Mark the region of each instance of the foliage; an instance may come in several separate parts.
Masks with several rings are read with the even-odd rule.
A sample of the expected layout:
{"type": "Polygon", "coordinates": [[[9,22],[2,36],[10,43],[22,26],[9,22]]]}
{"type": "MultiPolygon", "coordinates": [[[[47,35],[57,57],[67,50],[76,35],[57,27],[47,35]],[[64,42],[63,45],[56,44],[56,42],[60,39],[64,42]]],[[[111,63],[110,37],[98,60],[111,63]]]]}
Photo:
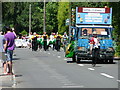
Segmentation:
{"type": "MultiPolygon", "coordinates": [[[[113,10],[112,25],[114,27],[113,34],[114,39],[115,37],[116,45],[119,46],[120,44],[120,11],[119,13],[120,7],[120,2],[46,2],[46,31],[49,35],[52,32],[59,32],[61,34],[65,33],[63,32],[68,32],[69,28],[65,24],[66,19],[70,19],[70,6],[71,8],[82,7],[103,7],[105,6],[112,7],[113,10]]],[[[32,32],[37,32],[38,34],[42,34],[43,32],[43,10],[44,12],[43,8],[44,4],[43,2],[3,2],[2,5],[2,22],[3,28],[4,30],[4,26],[8,26],[13,27],[13,25],[15,29],[17,34],[19,34],[22,30],[26,30],[27,34],[29,31],[29,6],[31,3],[31,18],[32,22],[31,24],[32,32]]],[[[116,49],[116,50],[119,56],[120,54],[120,52],[118,52],[120,49],[118,46],[116,49]]]]}
{"type": "Polygon", "coordinates": [[[56,2],[48,2],[46,5],[46,30],[48,34],[51,34],[51,32],[57,32],[58,24],[57,16],[58,8],[58,3],[56,2]]]}
{"type": "Polygon", "coordinates": [[[113,32],[113,36],[115,40],[116,44],[117,48],[116,46],[116,55],[119,56],[120,56],[120,23],[119,25],[120,21],[120,11],[119,13],[120,7],[120,2],[116,2],[112,3],[113,2],[109,3],[109,6],[112,7],[113,11],[112,9],[113,13],[113,22],[112,23],[114,28],[113,32]]]}
{"type": "Polygon", "coordinates": [[[66,31],[68,31],[68,27],[66,25],[65,27],[65,22],[68,17],[69,19],[69,2],[59,2],[58,9],[57,20],[58,18],[58,32],[62,34],[66,31]]]}
{"type": "Polygon", "coordinates": [[[21,33],[23,36],[29,34],[25,31],[27,30],[23,30],[21,33]]]}

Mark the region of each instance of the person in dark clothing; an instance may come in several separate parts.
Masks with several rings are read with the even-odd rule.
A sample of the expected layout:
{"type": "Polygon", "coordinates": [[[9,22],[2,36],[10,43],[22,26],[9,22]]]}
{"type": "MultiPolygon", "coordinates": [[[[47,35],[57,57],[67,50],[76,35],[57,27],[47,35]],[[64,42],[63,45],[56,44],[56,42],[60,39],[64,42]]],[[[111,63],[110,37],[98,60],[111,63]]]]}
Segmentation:
{"type": "Polygon", "coordinates": [[[34,37],[32,39],[32,51],[37,51],[38,47],[37,38],[36,33],[34,33],[34,37]]]}
{"type": "Polygon", "coordinates": [[[60,51],[61,41],[61,37],[57,32],[56,39],[56,50],[59,51],[60,51]]]}
{"type": "Polygon", "coordinates": [[[48,35],[46,33],[45,31],[42,37],[43,37],[43,47],[46,52],[47,49],[47,41],[48,35]]]}

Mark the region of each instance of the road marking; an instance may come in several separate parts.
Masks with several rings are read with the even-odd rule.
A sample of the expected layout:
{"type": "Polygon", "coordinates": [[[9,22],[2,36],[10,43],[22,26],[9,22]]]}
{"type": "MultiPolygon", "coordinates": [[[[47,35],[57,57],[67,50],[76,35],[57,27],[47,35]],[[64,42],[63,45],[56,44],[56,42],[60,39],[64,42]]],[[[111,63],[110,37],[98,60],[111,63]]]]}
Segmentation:
{"type": "Polygon", "coordinates": [[[82,67],[83,66],[85,65],[82,64],[77,64],[82,67]]]}
{"type": "Polygon", "coordinates": [[[80,86],[63,86],[63,88],[80,88],[85,86],[82,85],[80,86]]]}
{"type": "Polygon", "coordinates": [[[120,82],[120,80],[116,80],[119,82],[120,82]]]}
{"type": "Polygon", "coordinates": [[[58,58],[61,58],[61,56],[58,56],[58,58]]]}
{"type": "Polygon", "coordinates": [[[67,83],[69,84],[65,83],[64,85],[66,86],[71,85],[76,85],[73,83],[69,83],[71,84],[67,83]]]}
{"type": "Polygon", "coordinates": [[[48,54],[50,54],[49,52],[48,54]]]}
{"type": "MultiPolygon", "coordinates": [[[[16,88],[17,83],[16,80],[15,75],[12,75],[13,86],[12,84],[13,89],[15,86],[16,88]]],[[[14,70],[13,71],[14,73],[14,70]]]]}
{"type": "Polygon", "coordinates": [[[65,57],[64,60],[67,60],[65,57]]]}
{"type": "Polygon", "coordinates": [[[105,73],[101,73],[101,75],[102,75],[109,78],[114,78],[114,77],[105,73]]]}
{"type": "Polygon", "coordinates": [[[87,68],[92,71],[96,69],[91,68],[87,68]]]}

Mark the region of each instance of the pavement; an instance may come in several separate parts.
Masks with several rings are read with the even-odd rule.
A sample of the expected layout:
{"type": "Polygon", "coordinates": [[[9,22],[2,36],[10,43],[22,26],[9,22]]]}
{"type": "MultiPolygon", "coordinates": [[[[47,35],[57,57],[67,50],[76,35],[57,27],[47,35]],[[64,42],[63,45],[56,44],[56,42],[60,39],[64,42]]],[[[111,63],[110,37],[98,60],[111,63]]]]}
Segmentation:
{"type": "Polygon", "coordinates": [[[7,88],[14,88],[15,86],[15,75],[5,75],[1,74],[3,73],[2,60],[0,60],[0,89],[7,88]]]}

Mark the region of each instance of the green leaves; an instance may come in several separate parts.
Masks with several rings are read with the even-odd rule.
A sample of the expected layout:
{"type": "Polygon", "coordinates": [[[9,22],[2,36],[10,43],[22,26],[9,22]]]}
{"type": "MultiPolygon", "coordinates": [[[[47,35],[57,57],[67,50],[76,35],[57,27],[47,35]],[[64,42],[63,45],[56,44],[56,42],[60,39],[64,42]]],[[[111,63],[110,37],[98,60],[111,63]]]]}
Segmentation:
{"type": "Polygon", "coordinates": [[[69,16],[69,2],[59,2],[58,11],[57,17],[58,23],[58,32],[62,34],[67,31],[68,31],[69,28],[67,28],[69,27],[65,25],[66,21],[67,18],[68,20],[69,16]]]}

